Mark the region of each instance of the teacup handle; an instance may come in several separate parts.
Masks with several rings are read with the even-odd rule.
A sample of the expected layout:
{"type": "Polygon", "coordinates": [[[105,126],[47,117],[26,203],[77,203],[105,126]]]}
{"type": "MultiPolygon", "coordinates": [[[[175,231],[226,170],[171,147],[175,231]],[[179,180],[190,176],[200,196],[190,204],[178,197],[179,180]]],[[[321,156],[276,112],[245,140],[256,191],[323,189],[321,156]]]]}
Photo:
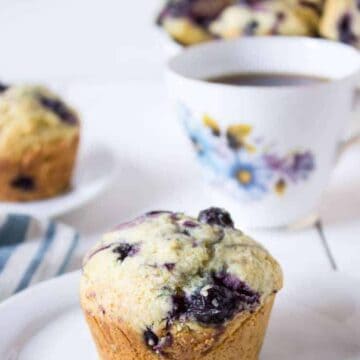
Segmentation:
{"type": "MultiPolygon", "coordinates": [[[[338,151],[336,155],[336,162],[339,161],[342,156],[349,148],[358,143],[360,143],[360,119],[357,119],[359,124],[352,134],[351,134],[346,138],[339,144],[338,151]]],[[[319,221],[319,214],[314,212],[302,219],[294,223],[287,226],[287,229],[292,230],[299,230],[313,226],[319,221]]],[[[353,111],[355,112],[360,109],[360,88],[355,89],[354,95],[353,106],[353,111]]]]}
{"type": "MultiPolygon", "coordinates": [[[[353,134],[349,135],[340,145],[338,150],[337,159],[339,160],[340,158],[349,148],[358,143],[360,143],[360,119],[357,119],[359,124],[356,129],[355,129],[353,134]]],[[[354,92],[353,107],[353,111],[355,112],[360,109],[360,88],[356,88],[354,92]]]]}

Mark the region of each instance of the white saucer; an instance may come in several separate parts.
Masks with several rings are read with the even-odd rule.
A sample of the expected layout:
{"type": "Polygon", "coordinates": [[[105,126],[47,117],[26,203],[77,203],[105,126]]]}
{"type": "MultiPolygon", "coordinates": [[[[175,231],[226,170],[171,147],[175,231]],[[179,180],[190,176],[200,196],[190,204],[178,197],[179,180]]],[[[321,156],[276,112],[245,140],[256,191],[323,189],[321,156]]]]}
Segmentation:
{"type": "MultiPolygon", "coordinates": [[[[296,360],[354,360],[360,358],[360,327],[360,281],[340,274],[328,273],[297,281],[290,279],[286,289],[279,294],[260,359],[265,360],[291,359],[296,360]]],[[[97,360],[96,352],[78,304],[78,293],[79,273],[73,273],[34,287],[8,300],[0,306],[0,360],[51,360],[76,359],[97,360]]]]}
{"type": "Polygon", "coordinates": [[[20,203],[0,202],[0,212],[9,213],[23,213],[38,217],[54,217],[65,213],[75,209],[83,205],[98,196],[111,182],[115,173],[115,160],[113,155],[109,149],[100,145],[95,145],[87,148],[84,154],[80,154],[75,171],[73,185],[72,189],[68,192],[62,195],[49,199],[24,203],[20,203]]]}

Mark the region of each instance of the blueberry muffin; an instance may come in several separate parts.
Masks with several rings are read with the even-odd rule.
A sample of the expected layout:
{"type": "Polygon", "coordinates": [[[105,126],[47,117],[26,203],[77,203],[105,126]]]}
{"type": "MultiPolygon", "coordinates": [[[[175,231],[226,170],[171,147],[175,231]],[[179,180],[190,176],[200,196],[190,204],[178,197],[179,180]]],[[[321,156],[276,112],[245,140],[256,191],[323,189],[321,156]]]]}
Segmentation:
{"type": "Polygon", "coordinates": [[[8,86],[0,85],[0,200],[7,201],[28,201],[52,197],[69,189],[79,141],[79,122],[77,114],[53,93],[43,87],[35,86],[8,86]]]}
{"type": "Polygon", "coordinates": [[[160,211],[148,213],[107,233],[85,258],[81,283],[81,304],[102,360],[149,360],[154,359],[193,360],[254,360],[258,358],[275,296],[282,286],[282,274],[279,265],[262,246],[235,228],[229,213],[219,208],[211,208],[201,212],[197,219],[178,213],[160,211]]]}
{"type": "Polygon", "coordinates": [[[172,38],[181,44],[186,45],[191,45],[212,39],[212,35],[209,33],[207,28],[209,23],[218,16],[225,7],[233,2],[233,0],[171,0],[166,3],[164,8],[161,12],[158,18],[158,24],[162,26],[172,38]]]}
{"type": "Polygon", "coordinates": [[[212,34],[224,38],[235,38],[240,36],[249,35],[312,35],[314,31],[313,27],[296,13],[295,8],[285,1],[277,0],[271,1],[255,1],[251,3],[239,3],[235,5],[227,7],[216,20],[211,23],[210,30],[212,34]]]}
{"type": "Polygon", "coordinates": [[[353,0],[327,0],[325,5],[323,18],[322,18],[320,26],[320,32],[323,37],[340,41],[360,48],[360,5],[359,1],[353,0]]]}

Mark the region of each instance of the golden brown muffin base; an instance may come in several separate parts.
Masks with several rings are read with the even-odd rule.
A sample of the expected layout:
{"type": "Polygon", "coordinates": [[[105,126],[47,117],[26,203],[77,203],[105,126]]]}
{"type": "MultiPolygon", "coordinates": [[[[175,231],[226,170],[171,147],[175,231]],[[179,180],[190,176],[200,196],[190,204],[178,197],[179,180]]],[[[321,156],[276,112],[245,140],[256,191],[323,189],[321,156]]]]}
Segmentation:
{"type": "Polygon", "coordinates": [[[43,199],[55,196],[66,191],[70,188],[72,174],[76,158],[79,141],[79,136],[77,133],[75,136],[58,141],[51,142],[31,148],[18,160],[0,157],[0,201],[21,202],[43,199]],[[30,177],[34,182],[34,188],[26,190],[12,186],[12,182],[21,176],[30,177]]]}
{"type": "Polygon", "coordinates": [[[100,318],[85,311],[86,319],[91,330],[101,360],[153,360],[157,359],[190,360],[257,360],[261,349],[275,296],[271,296],[262,307],[252,314],[240,314],[224,327],[220,329],[200,327],[198,332],[187,328],[173,335],[172,345],[164,349],[164,355],[158,355],[146,346],[141,336],[132,331],[120,320],[116,323],[109,321],[106,316],[100,314],[100,318]]]}

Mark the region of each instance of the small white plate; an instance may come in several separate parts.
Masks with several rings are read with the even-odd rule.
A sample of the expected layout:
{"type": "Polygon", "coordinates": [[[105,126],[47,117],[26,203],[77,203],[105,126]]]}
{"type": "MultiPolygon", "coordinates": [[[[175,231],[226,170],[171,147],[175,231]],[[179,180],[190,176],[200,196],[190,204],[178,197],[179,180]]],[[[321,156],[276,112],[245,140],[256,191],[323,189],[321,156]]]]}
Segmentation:
{"type": "MultiPolygon", "coordinates": [[[[360,358],[360,291],[360,281],[340,274],[329,273],[309,278],[289,281],[286,287],[279,295],[272,316],[261,359],[266,360],[290,359],[295,360],[354,360],[360,358]]],[[[78,304],[78,288],[80,273],[73,273],[34,287],[8,300],[0,306],[0,360],[49,360],[78,359],[97,360],[95,349],[78,304]]]]}
{"type": "Polygon", "coordinates": [[[9,213],[22,213],[43,218],[54,217],[65,213],[75,209],[85,204],[96,197],[108,187],[114,177],[115,171],[115,158],[109,149],[100,145],[88,146],[85,152],[79,156],[76,167],[74,177],[73,186],[71,190],[65,194],[44,200],[21,203],[4,202],[0,202],[0,212],[9,213]]]}

